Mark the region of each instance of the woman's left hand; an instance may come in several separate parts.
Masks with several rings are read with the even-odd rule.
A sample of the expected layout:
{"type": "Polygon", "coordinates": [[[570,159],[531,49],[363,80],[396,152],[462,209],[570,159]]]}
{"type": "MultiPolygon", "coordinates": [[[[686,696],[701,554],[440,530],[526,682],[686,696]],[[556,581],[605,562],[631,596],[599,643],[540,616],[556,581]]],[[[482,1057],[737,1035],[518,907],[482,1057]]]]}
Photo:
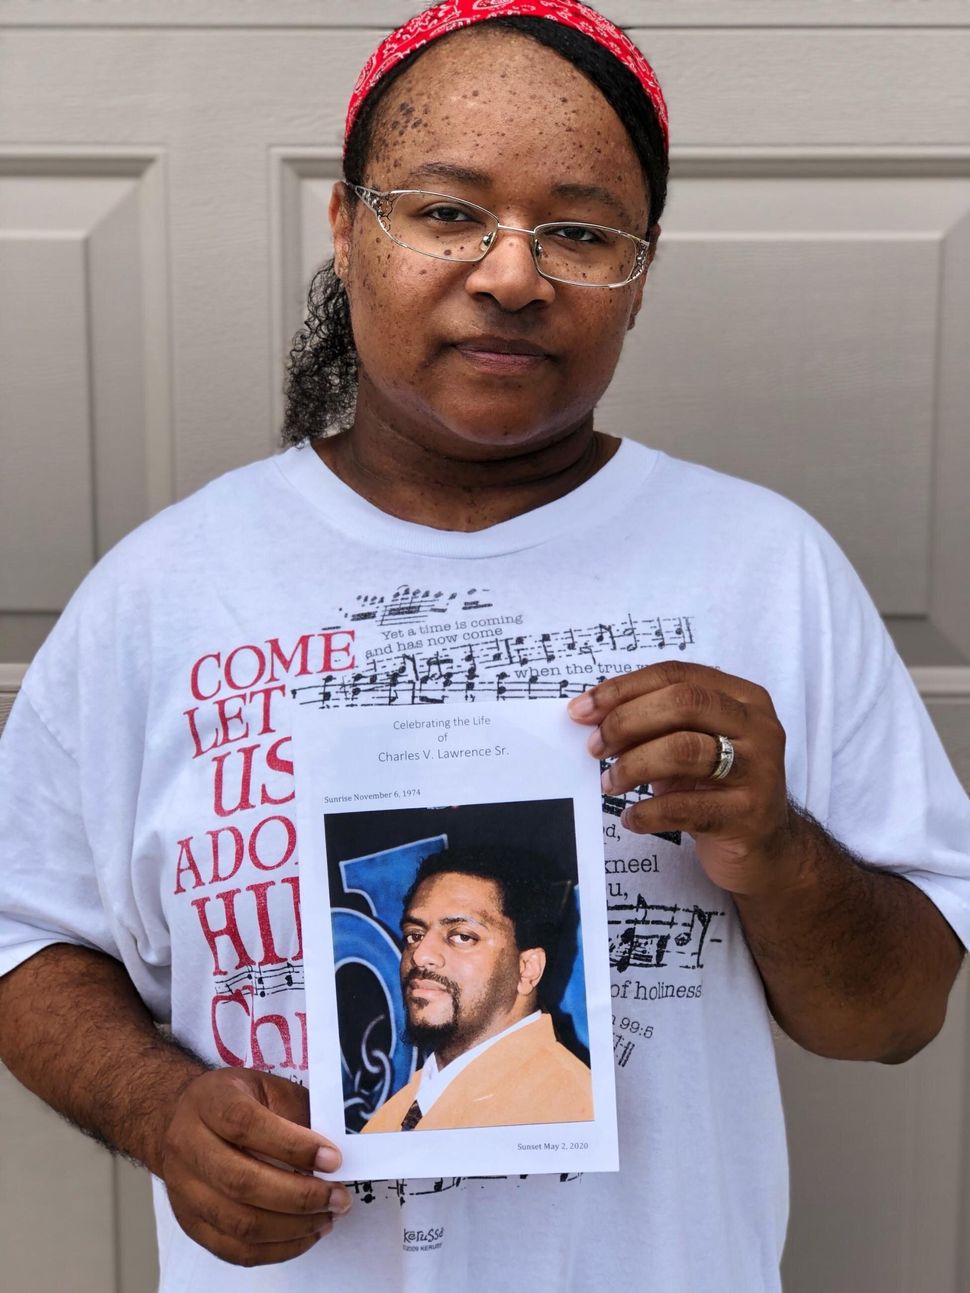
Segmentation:
{"type": "Polygon", "coordinates": [[[603,775],[603,793],[619,795],[647,782],[654,794],[626,808],[620,821],[627,829],[639,833],[683,831],[694,837],[698,859],[712,882],[735,894],[768,895],[791,887],[798,879],[798,850],[791,847],[800,821],[787,796],[784,759],[785,734],[768,693],[758,685],[703,665],[665,661],[605,681],[570,701],[569,713],[578,723],[596,725],[587,745],[593,756],[615,760],[603,775]],[[718,737],[727,737],[734,749],[734,762],[723,780],[712,779],[722,753],[718,737]]]}

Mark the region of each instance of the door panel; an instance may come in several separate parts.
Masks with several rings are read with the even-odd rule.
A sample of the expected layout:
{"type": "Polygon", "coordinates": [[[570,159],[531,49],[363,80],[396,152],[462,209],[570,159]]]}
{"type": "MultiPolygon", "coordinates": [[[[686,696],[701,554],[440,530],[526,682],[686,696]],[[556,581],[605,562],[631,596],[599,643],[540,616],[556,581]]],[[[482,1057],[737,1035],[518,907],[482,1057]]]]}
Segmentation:
{"type": "MultiPolygon", "coordinates": [[[[607,0],[654,62],[669,97],[675,144],[671,198],[642,316],[600,415],[601,425],[781,489],[820,517],[855,561],[915,664],[951,667],[920,674],[935,721],[970,785],[970,601],[967,590],[970,369],[970,18],[959,0],[607,0]]],[[[307,277],[328,254],[327,201],[339,164],[343,109],[357,72],[382,32],[420,7],[408,0],[125,0],[0,0],[0,245],[4,486],[0,514],[0,660],[26,661],[92,560],[143,518],[225,470],[272,450],[281,418],[282,361],[301,318],[307,277]]],[[[826,1063],[778,1041],[792,1149],[793,1217],[785,1265],[787,1293],[957,1293],[970,1286],[969,1005],[963,982],[941,1038],[902,1069],[826,1063]]],[[[0,1076],[0,1229],[5,1289],[145,1293],[155,1282],[146,1182],[46,1112],[0,1076]],[[52,1242],[49,1215],[64,1218],[52,1242]]],[[[5,698],[20,672],[0,669],[0,722],[5,698]]]]}

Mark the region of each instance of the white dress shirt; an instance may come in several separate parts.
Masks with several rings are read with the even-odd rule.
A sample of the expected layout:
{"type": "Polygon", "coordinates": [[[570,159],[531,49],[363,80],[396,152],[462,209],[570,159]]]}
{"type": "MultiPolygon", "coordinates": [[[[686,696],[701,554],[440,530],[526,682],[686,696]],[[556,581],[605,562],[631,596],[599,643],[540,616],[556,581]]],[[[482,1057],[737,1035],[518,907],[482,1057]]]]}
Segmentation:
{"type": "Polygon", "coordinates": [[[422,1116],[426,1115],[435,1102],[454,1079],[464,1068],[501,1039],[532,1023],[540,1018],[542,1012],[538,1010],[458,1056],[443,1068],[439,1068],[434,1054],[429,1056],[421,1070],[421,1080],[416,1097],[422,1116]]]}

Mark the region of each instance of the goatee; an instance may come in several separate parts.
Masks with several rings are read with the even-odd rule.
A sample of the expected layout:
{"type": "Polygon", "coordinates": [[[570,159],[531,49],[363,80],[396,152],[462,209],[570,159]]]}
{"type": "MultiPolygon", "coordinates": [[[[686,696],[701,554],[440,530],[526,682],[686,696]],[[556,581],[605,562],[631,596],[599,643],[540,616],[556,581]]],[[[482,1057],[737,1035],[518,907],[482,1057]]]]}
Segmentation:
{"type": "Polygon", "coordinates": [[[457,984],[440,975],[413,967],[401,984],[405,997],[405,1011],[407,1020],[404,1032],[404,1040],[427,1054],[448,1045],[456,1036],[460,1011],[460,992],[457,984]],[[410,984],[422,980],[437,983],[448,992],[452,1003],[452,1014],[449,1020],[436,1024],[427,1024],[414,1021],[407,1006],[407,991],[410,984]]]}
{"type": "Polygon", "coordinates": [[[409,1044],[416,1047],[426,1055],[446,1047],[454,1040],[457,1032],[457,1022],[454,1018],[449,1022],[435,1025],[415,1023],[408,1019],[404,1032],[404,1040],[409,1044]]]}

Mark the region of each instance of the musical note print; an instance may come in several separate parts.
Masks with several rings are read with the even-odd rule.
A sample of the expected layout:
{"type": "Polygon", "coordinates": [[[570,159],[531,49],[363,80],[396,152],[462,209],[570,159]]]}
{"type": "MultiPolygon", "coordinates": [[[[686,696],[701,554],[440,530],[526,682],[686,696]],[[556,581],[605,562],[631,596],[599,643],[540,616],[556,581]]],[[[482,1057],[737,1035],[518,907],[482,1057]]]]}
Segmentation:
{"type": "Polygon", "coordinates": [[[626,896],[608,901],[607,908],[608,914],[610,963],[621,974],[631,968],[664,968],[678,961],[681,968],[702,969],[705,946],[724,941],[712,932],[716,922],[725,915],[723,911],[702,908],[695,904],[691,908],[647,902],[639,893],[633,903],[626,896]]]}
{"type": "MultiPolygon", "coordinates": [[[[471,1188],[486,1189],[488,1183],[500,1181],[516,1187],[530,1178],[526,1173],[515,1176],[504,1175],[432,1178],[431,1182],[421,1179],[409,1180],[353,1181],[347,1182],[346,1186],[362,1204],[371,1204],[379,1197],[393,1197],[403,1203],[404,1199],[447,1193],[452,1190],[464,1191],[471,1188]]],[[[582,1173],[559,1173],[559,1184],[575,1183],[582,1179],[582,1173]]]]}
{"type": "Polygon", "coordinates": [[[366,675],[358,672],[347,677],[328,675],[320,682],[290,689],[299,704],[328,708],[333,707],[442,704],[451,700],[480,701],[515,699],[566,699],[605,679],[605,674],[584,682],[563,677],[542,678],[536,671],[525,671],[525,677],[514,676],[507,670],[501,670],[491,676],[480,676],[475,665],[463,670],[445,668],[445,660],[440,660],[431,668],[429,660],[407,655],[402,667],[390,672],[383,670],[366,675]]]}
{"type": "Polygon", "coordinates": [[[381,594],[363,594],[356,596],[356,609],[338,608],[348,623],[376,622],[379,626],[416,625],[427,623],[434,616],[446,615],[459,611],[475,611],[492,607],[492,602],[480,600],[478,593],[487,594],[489,590],[468,589],[464,595],[402,584],[388,596],[381,594]]]}
{"type": "Polygon", "coordinates": [[[248,988],[250,995],[263,998],[294,990],[302,991],[304,987],[304,974],[302,962],[298,964],[288,960],[285,964],[271,967],[263,967],[249,966],[214,981],[217,995],[232,995],[248,988]]]}
{"type": "Polygon", "coordinates": [[[613,1033],[613,1050],[617,1068],[625,1068],[635,1049],[635,1043],[630,1039],[618,1033],[613,1033]]]}
{"type": "MultiPolygon", "coordinates": [[[[424,636],[408,637],[350,676],[331,674],[291,690],[298,703],[320,707],[442,704],[453,701],[521,699],[564,699],[578,694],[613,674],[628,653],[670,649],[684,650],[696,640],[691,616],[660,616],[637,618],[629,613],[619,621],[540,632],[510,633],[460,625],[452,633],[450,624],[424,631],[424,636]]],[[[457,607],[458,594],[400,585],[388,598],[377,594],[358,597],[359,608],[347,616],[351,622],[369,619],[379,624],[417,625],[457,607]]],[[[519,623],[521,616],[494,616],[488,623],[519,623]]],[[[618,816],[625,803],[606,807],[618,816]]],[[[621,664],[625,671],[637,666],[632,662],[621,664]]],[[[468,598],[478,591],[470,588],[468,598]]]]}

